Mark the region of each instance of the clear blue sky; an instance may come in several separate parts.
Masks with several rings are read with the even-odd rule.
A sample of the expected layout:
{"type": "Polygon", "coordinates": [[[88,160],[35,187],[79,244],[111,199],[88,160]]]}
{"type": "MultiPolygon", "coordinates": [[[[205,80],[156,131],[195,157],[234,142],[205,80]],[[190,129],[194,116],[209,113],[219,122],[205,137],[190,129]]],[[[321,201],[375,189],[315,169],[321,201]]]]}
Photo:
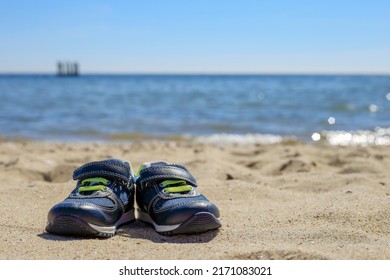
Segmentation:
{"type": "Polygon", "coordinates": [[[390,0],[355,1],[273,0],[144,0],[80,1],[0,0],[0,72],[54,72],[56,60],[79,61],[83,72],[116,73],[140,72],[175,73],[307,73],[390,73],[390,0]]]}

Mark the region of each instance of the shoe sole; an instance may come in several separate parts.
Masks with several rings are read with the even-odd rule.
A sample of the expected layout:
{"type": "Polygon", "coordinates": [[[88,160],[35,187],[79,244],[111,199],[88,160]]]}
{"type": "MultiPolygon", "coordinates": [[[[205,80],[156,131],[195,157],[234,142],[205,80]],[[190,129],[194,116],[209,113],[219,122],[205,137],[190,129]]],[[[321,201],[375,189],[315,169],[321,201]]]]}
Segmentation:
{"type": "Polygon", "coordinates": [[[148,213],[138,210],[138,219],[149,224],[153,225],[155,229],[159,234],[171,236],[171,235],[184,234],[193,234],[200,233],[219,228],[221,225],[220,219],[215,217],[212,213],[206,212],[200,212],[195,214],[182,223],[174,225],[159,225],[154,222],[151,218],[148,213]]]}
{"type": "Polygon", "coordinates": [[[60,235],[80,236],[95,237],[101,237],[105,238],[114,236],[118,227],[124,224],[134,221],[135,219],[134,209],[123,214],[122,216],[114,226],[110,226],[106,227],[98,226],[87,222],[76,216],[65,215],[57,216],[53,221],[49,221],[46,227],[46,231],[52,233],[60,235]]]}

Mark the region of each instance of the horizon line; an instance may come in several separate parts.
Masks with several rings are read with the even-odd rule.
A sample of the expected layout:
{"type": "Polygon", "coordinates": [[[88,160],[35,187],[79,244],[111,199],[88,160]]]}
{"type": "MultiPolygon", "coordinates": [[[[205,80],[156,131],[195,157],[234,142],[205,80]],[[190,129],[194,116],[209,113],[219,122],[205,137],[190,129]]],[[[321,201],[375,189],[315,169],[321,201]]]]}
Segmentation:
{"type": "MultiPolygon", "coordinates": [[[[96,71],[98,72],[89,71],[87,72],[80,72],[78,76],[103,75],[137,75],[174,76],[200,76],[204,75],[211,76],[239,76],[276,75],[317,75],[336,75],[355,76],[353,75],[362,76],[386,76],[390,75],[390,72],[328,72],[272,72],[274,71],[266,72],[221,72],[156,72],[104,72],[96,71]]],[[[40,72],[0,72],[0,76],[13,75],[43,75],[58,76],[57,72],[48,72],[44,71],[40,72]]]]}

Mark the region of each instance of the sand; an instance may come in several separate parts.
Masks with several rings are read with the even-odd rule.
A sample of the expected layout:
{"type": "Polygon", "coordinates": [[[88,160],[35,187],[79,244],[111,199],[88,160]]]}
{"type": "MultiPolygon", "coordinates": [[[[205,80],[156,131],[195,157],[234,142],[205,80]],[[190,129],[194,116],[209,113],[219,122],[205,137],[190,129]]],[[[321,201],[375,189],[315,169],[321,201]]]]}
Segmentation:
{"type": "Polygon", "coordinates": [[[261,145],[244,147],[230,146],[223,147],[179,142],[89,143],[50,143],[38,141],[4,140],[0,141],[0,200],[1,214],[0,259],[12,259],[17,260],[36,259],[231,259],[390,259],[390,147],[336,147],[323,144],[306,144],[293,141],[270,145],[261,145]],[[74,186],[71,176],[74,169],[85,162],[114,157],[131,161],[135,170],[144,161],[164,160],[184,164],[198,180],[200,191],[220,207],[223,227],[219,230],[195,235],[186,235],[167,237],[157,234],[152,227],[139,221],[121,227],[113,238],[106,239],[65,237],[48,234],[44,231],[47,213],[52,206],[66,198],[74,186]]]}

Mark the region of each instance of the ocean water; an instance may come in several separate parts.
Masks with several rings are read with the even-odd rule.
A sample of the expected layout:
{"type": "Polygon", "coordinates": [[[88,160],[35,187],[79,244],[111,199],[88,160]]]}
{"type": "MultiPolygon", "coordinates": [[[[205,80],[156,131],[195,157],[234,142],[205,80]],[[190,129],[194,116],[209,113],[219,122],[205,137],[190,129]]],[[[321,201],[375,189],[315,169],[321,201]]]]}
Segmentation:
{"type": "Polygon", "coordinates": [[[171,139],[186,138],[204,142],[272,143],[287,138],[296,138],[305,141],[326,141],[335,145],[365,145],[370,144],[383,145],[390,144],[390,76],[335,75],[84,75],[77,77],[57,77],[53,75],[0,75],[0,135],[6,136],[48,140],[75,141],[127,140],[149,138],[171,139]]]}

